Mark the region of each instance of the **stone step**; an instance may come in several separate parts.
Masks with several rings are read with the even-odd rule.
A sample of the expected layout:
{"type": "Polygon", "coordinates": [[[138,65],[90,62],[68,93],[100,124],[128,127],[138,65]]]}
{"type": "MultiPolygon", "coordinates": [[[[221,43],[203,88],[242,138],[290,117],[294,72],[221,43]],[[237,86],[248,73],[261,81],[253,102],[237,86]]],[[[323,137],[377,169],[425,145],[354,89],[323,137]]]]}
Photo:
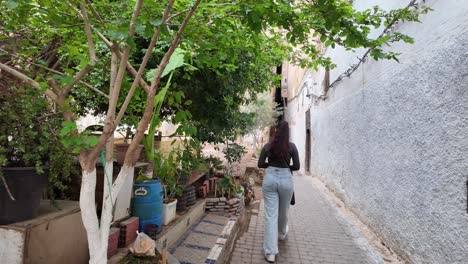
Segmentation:
{"type": "Polygon", "coordinates": [[[208,263],[213,264],[226,263],[235,241],[236,236],[240,225],[238,218],[234,217],[229,217],[219,214],[206,212],[192,227],[176,242],[174,246],[170,247],[169,251],[181,264],[200,263],[208,263]]]}

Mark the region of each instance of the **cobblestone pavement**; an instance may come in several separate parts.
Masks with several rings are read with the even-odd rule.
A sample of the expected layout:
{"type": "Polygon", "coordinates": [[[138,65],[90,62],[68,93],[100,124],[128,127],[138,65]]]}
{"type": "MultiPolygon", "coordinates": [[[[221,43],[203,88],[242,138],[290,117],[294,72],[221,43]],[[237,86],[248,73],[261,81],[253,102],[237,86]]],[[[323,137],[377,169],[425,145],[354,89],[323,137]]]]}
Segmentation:
{"type": "MultiPolygon", "coordinates": [[[[290,264],[301,263],[335,263],[340,264],[369,263],[366,252],[358,247],[353,241],[352,237],[347,232],[346,227],[340,224],[335,216],[331,207],[321,195],[319,191],[306,176],[295,176],[294,175],[296,205],[292,206],[289,213],[289,232],[287,240],[279,242],[279,254],[277,257],[277,263],[286,263],[290,264]]],[[[264,223],[263,215],[264,211],[263,203],[262,201],[257,215],[252,215],[248,229],[236,243],[230,263],[232,264],[243,263],[269,263],[264,260],[262,245],[263,245],[264,223]]]]}

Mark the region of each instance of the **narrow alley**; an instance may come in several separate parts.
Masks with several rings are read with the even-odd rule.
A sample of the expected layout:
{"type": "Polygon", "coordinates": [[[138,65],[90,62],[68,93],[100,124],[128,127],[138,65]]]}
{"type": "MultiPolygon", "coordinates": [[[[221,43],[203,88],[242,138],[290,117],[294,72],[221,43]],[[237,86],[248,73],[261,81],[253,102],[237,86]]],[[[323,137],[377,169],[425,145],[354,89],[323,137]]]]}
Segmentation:
{"type": "MultiPolygon", "coordinates": [[[[289,234],[286,240],[279,242],[279,252],[276,263],[340,263],[344,264],[361,263],[377,263],[382,262],[380,258],[362,246],[358,246],[356,240],[363,241],[356,232],[350,229],[348,224],[344,224],[342,219],[337,215],[333,205],[328,202],[321,192],[314,184],[311,176],[302,176],[294,174],[296,204],[290,208],[289,217],[289,234]]],[[[261,199],[258,213],[251,216],[248,230],[237,240],[230,263],[234,264],[239,263],[267,263],[264,257],[262,248],[264,231],[263,218],[264,211],[263,200],[261,199]]],[[[256,195],[261,197],[262,194],[257,192],[256,195]]]]}
{"type": "Polygon", "coordinates": [[[183,0],[92,0],[55,1],[35,0],[4,0],[0,2],[0,214],[0,264],[396,264],[468,264],[468,0],[312,0],[292,1],[270,0],[183,0]],[[288,206],[294,192],[295,204],[288,206]]]}

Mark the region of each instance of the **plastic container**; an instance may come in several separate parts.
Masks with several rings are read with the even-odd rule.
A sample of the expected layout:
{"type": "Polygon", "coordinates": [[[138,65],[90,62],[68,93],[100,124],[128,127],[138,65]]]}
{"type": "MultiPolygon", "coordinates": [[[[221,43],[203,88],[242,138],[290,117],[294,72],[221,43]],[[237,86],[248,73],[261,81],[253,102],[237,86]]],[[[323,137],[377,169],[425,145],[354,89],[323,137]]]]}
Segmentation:
{"type": "Polygon", "coordinates": [[[132,216],[139,217],[140,221],[139,229],[143,231],[146,224],[153,224],[161,226],[163,221],[163,191],[162,186],[159,180],[149,180],[151,181],[146,181],[135,183],[133,187],[132,210],[132,216]]]}
{"type": "Polygon", "coordinates": [[[177,203],[177,199],[176,199],[172,202],[167,204],[163,204],[163,221],[164,225],[167,225],[175,218],[176,214],[177,203]]]}
{"type": "Polygon", "coordinates": [[[162,203],[163,201],[163,189],[161,183],[158,179],[153,179],[153,180],[138,182],[133,185],[133,197],[137,203],[144,203],[155,202],[157,201],[162,203]]]}

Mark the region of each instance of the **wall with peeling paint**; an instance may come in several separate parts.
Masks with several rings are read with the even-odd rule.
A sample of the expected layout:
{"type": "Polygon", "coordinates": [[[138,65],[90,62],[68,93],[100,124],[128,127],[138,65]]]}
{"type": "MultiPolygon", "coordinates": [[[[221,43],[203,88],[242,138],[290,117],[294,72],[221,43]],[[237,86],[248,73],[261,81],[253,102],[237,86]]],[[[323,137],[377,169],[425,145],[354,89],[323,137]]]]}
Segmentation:
{"type": "MultiPolygon", "coordinates": [[[[427,0],[426,4],[435,10],[421,18],[421,23],[401,23],[395,29],[415,38],[414,45],[398,43],[391,47],[392,51],[401,52],[400,63],[393,61],[376,61],[369,59],[349,78],[344,79],[331,89],[325,99],[318,99],[324,72],[308,72],[300,85],[304,87],[293,100],[288,103],[287,115],[291,125],[291,140],[296,143],[303,159],[305,155],[305,113],[309,108],[311,112],[311,174],[320,178],[367,224],[392,248],[409,262],[420,263],[465,263],[468,258],[468,215],[467,211],[468,143],[468,2],[459,0],[427,0]]],[[[338,48],[327,52],[339,66],[330,73],[330,82],[334,80],[361,56],[364,49],[352,54],[338,48]]],[[[358,9],[377,4],[388,9],[406,5],[409,1],[362,1],[354,1],[358,9]]]]}

